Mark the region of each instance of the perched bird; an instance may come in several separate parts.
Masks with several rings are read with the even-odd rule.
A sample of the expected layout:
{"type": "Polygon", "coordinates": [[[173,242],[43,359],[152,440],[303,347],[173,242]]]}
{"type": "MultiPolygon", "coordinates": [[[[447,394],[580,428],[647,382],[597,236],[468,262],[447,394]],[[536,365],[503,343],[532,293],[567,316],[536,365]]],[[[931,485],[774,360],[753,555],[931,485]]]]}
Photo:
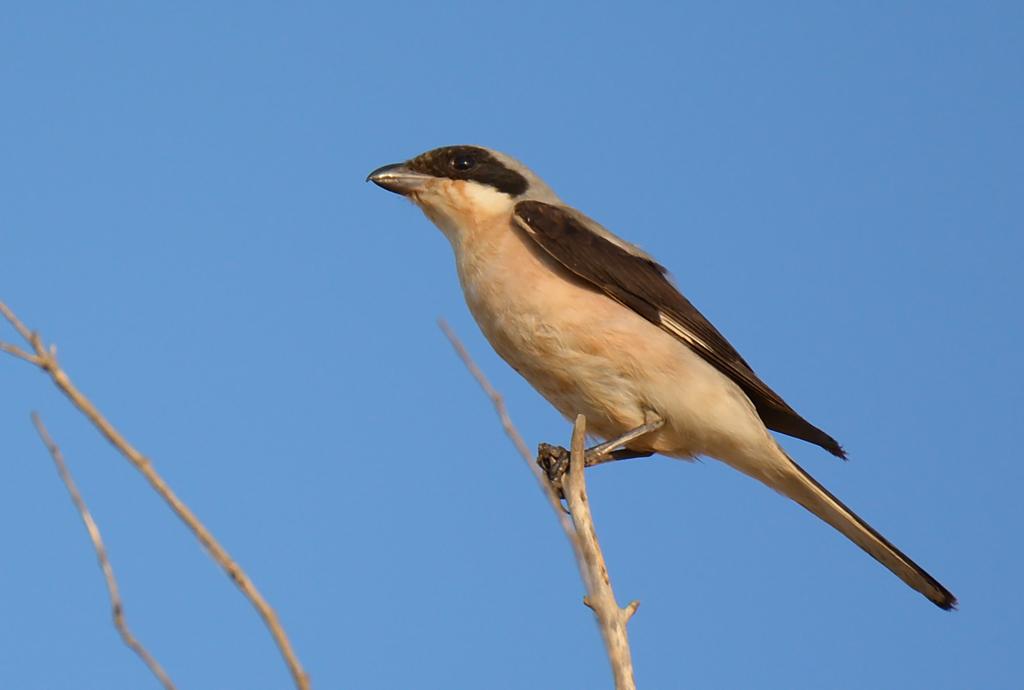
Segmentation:
{"type": "Polygon", "coordinates": [[[842,533],[912,587],[944,610],[955,607],[955,596],[818,483],[783,451],[768,429],[811,442],[841,458],[846,455],[835,439],[803,418],[763,381],[721,334],[670,282],[666,269],[653,258],[562,201],[541,179],[519,162],[499,152],[476,146],[451,146],[432,150],[399,164],[386,165],[370,173],[368,180],[412,200],[446,236],[454,249],[458,274],[470,310],[495,351],[565,416],[586,415],[588,432],[609,440],[639,428],[651,429],[625,447],[638,455],[657,453],[688,460],[699,455],[714,457],[792,499],[842,533]]]}

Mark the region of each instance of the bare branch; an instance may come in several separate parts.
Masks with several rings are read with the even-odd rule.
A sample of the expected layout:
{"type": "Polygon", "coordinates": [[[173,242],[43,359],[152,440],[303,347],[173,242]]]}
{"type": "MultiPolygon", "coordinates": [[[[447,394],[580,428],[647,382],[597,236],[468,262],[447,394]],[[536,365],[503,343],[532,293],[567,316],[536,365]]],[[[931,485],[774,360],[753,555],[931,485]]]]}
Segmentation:
{"type": "Polygon", "coordinates": [[[26,342],[31,343],[33,339],[31,331],[16,317],[11,309],[4,303],[0,300],[0,315],[14,327],[18,333],[26,342]]]}
{"type": "Polygon", "coordinates": [[[41,366],[41,361],[38,357],[27,352],[15,345],[5,342],[0,342],[0,350],[25,361],[37,366],[41,366]]]}
{"type": "Polygon", "coordinates": [[[113,622],[124,643],[141,659],[166,690],[175,690],[176,687],[162,667],[130,631],[126,623],[123,606],[117,582],[104,545],[99,529],[77,487],[64,460],[61,450],[53,440],[38,413],[33,412],[31,416],[40,438],[50,453],[60,477],[65,485],[76,508],[87,530],[97,556],[98,561],[104,576],[111,604],[113,622]]]}
{"type": "MultiPolygon", "coordinates": [[[[584,448],[586,420],[582,415],[578,416],[573,428],[572,447],[568,474],[562,480],[562,490],[568,502],[571,522],[567,517],[559,499],[547,477],[531,456],[524,441],[512,423],[502,397],[490,383],[445,320],[439,319],[438,324],[467,368],[493,403],[505,431],[537,478],[539,484],[552,505],[572,546],[579,570],[587,592],[583,603],[595,612],[615,679],[616,690],[635,690],[631,655],[625,625],[638,608],[639,602],[633,601],[624,609],[620,609],[615,599],[603,555],[599,545],[590,512],[584,476],[586,453],[584,448]]],[[[603,445],[596,457],[602,458],[634,437],[628,436],[603,445]]]]}
{"type": "Polygon", "coordinates": [[[586,418],[578,414],[573,427],[569,470],[562,483],[563,489],[574,524],[582,555],[580,569],[584,576],[588,592],[585,602],[594,612],[598,620],[615,680],[616,690],[636,690],[626,624],[639,605],[635,600],[624,609],[620,608],[616,601],[603,555],[599,544],[589,506],[585,480],[585,448],[586,418]]]}
{"type": "Polygon", "coordinates": [[[181,501],[152,465],[151,461],[128,442],[73,383],[57,362],[55,346],[45,347],[40,336],[26,327],[4,303],[0,301],[0,313],[32,347],[38,361],[32,362],[48,374],[53,382],[127,460],[138,470],[178,517],[191,531],[216,562],[257,610],[277,645],[299,690],[310,690],[309,681],[275,612],[245,572],[185,503],[181,501]]]}
{"type": "Polygon", "coordinates": [[[577,555],[579,554],[578,545],[573,527],[567,516],[555,491],[535,460],[525,441],[512,422],[503,398],[499,392],[495,389],[469,354],[466,348],[445,319],[439,318],[437,323],[463,363],[491,401],[505,432],[535,477],[539,486],[551,505],[577,555]]]}

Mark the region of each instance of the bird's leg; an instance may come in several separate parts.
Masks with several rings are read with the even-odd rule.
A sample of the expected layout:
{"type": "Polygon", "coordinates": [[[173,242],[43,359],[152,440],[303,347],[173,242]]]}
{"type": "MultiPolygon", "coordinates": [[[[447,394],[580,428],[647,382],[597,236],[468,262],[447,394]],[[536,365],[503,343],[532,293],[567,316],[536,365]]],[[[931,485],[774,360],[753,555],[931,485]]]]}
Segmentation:
{"type": "Polygon", "coordinates": [[[586,458],[586,466],[589,467],[596,465],[614,461],[649,457],[655,453],[652,451],[637,451],[624,448],[612,451],[598,457],[592,457],[588,455],[586,458]]]}
{"type": "Polygon", "coordinates": [[[648,433],[655,431],[664,425],[664,419],[650,412],[648,416],[649,421],[619,437],[593,447],[587,450],[585,454],[585,466],[589,467],[595,465],[617,460],[648,457],[654,453],[649,451],[634,451],[624,447],[630,442],[648,433]]]}
{"type": "MultiPolygon", "coordinates": [[[[636,451],[622,447],[634,440],[663,426],[665,420],[655,415],[651,414],[648,422],[615,439],[597,445],[585,451],[585,467],[618,460],[647,457],[654,453],[649,451],[636,451]]],[[[554,486],[560,485],[560,480],[568,470],[570,456],[569,451],[562,447],[543,443],[538,448],[537,462],[554,486]]]]}

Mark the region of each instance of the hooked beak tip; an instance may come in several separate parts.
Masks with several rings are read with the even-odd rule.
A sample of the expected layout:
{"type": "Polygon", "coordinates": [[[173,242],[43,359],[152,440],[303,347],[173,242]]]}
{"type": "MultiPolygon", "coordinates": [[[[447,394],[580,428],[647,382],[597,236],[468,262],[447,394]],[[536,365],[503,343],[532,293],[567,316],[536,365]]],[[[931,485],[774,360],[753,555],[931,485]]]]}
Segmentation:
{"type": "Polygon", "coordinates": [[[373,170],[367,177],[366,181],[372,182],[384,189],[395,193],[405,195],[415,191],[422,187],[425,182],[429,180],[430,176],[410,170],[405,164],[389,164],[373,170]]]}
{"type": "Polygon", "coordinates": [[[379,167],[368,174],[365,181],[369,182],[371,181],[375,182],[393,169],[400,166],[393,164],[379,167]]]}

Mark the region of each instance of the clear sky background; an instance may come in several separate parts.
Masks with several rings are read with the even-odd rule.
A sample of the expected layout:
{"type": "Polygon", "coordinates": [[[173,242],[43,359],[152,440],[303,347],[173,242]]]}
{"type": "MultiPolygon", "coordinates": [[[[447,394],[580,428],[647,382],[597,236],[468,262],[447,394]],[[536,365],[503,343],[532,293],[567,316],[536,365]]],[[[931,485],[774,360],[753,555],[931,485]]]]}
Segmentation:
{"type": "MultiPolygon", "coordinates": [[[[683,289],[775,389],[851,451],[846,465],[805,443],[785,441],[797,460],[961,597],[961,611],[944,614],[801,508],[714,461],[691,464],[661,458],[602,467],[588,475],[594,512],[619,598],[643,602],[629,629],[641,688],[1009,688],[1022,686],[1022,315],[1024,238],[1024,6],[1016,2],[611,4],[362,3],[8,4],[0,22],[0,297],[59,347],[64,366],[224,542],[277,608],[317,688],[610,688],[603,649],[564,537],[485,399],[434,324],[445,315],[503,394],[528,442],[568,440],[569,425],[489,350],[462,302],[446,240],[412,205],[363,181],[369,170],[443,144],[480,143],[517,155],[567,200],[659,257],[683,289]]],[[[27,417],[38,408],[62,447],[105,535],[132,626],[183,689],[289,688],[287,671],[255,613],[150,490],[36,370],[4,357],[0,370],[0,687],[21,690],[156,687],[110,626],[105,590],[87,537],[27,417]]]]}

